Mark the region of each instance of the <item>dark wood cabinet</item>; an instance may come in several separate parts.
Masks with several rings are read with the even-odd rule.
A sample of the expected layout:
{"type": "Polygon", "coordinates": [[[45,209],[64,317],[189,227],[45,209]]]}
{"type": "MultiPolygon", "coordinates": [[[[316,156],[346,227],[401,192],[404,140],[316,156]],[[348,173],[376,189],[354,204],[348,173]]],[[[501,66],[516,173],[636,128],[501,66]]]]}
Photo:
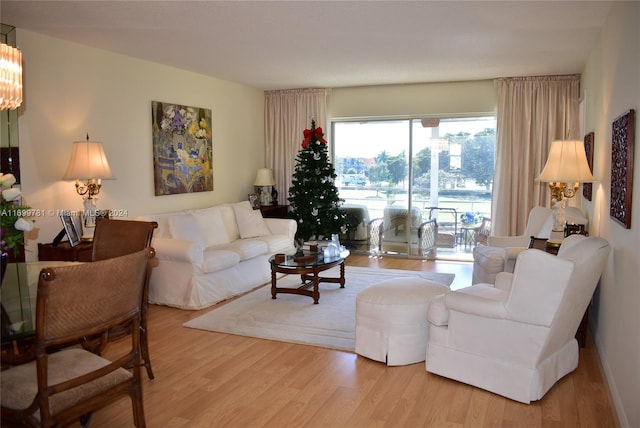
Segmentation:
{"type": "Polygon", "coordinates": [[[72,248],[69,243],[65,241],[55,245],[51,243],[44,244],[40,243],[38,245],[38,259],[41,261],[73,261],[88,262],[92,261],[93,242],[82,242],[72,248]]]}
{"type": "Polygon", "coordinates": [[[288,205],[264,205],[259,208],[261,212],[263,217],[268,218],[288,218],[288,205]]]}

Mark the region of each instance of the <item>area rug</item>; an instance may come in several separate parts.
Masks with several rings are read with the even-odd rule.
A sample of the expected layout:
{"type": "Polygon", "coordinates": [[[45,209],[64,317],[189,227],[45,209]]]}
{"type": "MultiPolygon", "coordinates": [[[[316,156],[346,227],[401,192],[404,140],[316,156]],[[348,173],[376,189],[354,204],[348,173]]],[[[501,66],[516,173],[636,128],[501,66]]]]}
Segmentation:
{"type": "MultiPolygon", "coordinates": [[[[405,276],[420,277],[450,286],[454,278],[454,274],[437,273],[387,269],[377,269],[346,266],[345,274],[346,284],[344,289],[339,288],[339,284],[321,283],[319,304],[313,304],[313,299],[307,296],[287,294],[278,294],[275,300],[271,298],[270,284],[261,287],[184,324],[184,326],[192,328],[280,341],[310,345],[348,351],[355,351],[355,307],[356,295],[369,286],[391,278],[405,276]]],[[[300,283],[300,275],[288,275],[278,280],[278,287],[294,287],[300,283]]],[[[338,266],[321,274],[327,277],[339,277],[338,266]]]]}

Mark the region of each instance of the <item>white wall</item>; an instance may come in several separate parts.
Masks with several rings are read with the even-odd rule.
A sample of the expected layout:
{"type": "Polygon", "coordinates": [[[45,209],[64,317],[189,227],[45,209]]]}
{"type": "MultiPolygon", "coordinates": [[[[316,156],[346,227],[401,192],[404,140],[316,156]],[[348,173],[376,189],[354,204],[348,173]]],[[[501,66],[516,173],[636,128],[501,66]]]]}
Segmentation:
{"type": "Polygon", "coordinates": [[[609,214],[611,166],[611,138],[613,120],[632,107],[636,112],[636,129],[634,165],[640,165],[640,130],[638,116],[640,112],[640,9],[639,2],[615,2],[597,46],[592,52],[582,75],[581,85],[585,99],[585,132],[594,132],[594,175],[598,181],[594,186],[594,196],[591,202],[583,200],[583,206],[588,212],[591,219],[590,230],[594,235],[602,236],[612,244],[613,255],[603,276],[595,298],[590,320],[596,343],[622,427],[640,427],[640,341],[640,283],[640,253],[637,246],[640,241],[640,173],[634,171],[633,203],[631,229],[625,229],[611,219],[609,214]]]}
{"type": "Polygon", "coordinates": [[[73,182],[61,180],[69,160],[72,142],[84,139],[87,132],[93,140],[102,142],[116,180],[104,181],[98,203],[99,208],[125,210],[130,218],[143,213],[161,212],[243,200],[252,192],[256,169],[264,166],[264,128],[263,117],[264,95],[261,90],[49,37],[19,29],[17,45],[23,51],[25,101],[19,112],[19,133],[22,186],[25,202],[34,208],[45,210],[45,214],[35,218],[37,230],[27,242],[27,260],[37,260],[37,242],[50,242],[61,228],[60,220],[48,210],[82,210],[82,198],[75,193],[73,182]],[[161,101],[212,109],[214,191],[179,195],[154,196],[151,124],[151,101],[161,101]]]}

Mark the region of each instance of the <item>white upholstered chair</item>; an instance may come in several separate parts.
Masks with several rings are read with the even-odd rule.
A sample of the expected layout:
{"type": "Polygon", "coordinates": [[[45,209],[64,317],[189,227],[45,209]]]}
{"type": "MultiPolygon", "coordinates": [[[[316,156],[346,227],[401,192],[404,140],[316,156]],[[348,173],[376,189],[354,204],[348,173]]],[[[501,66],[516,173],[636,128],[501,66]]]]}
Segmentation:
{"type": "MultiPolygon", "coordinates": [[[[546,239],[551,238],[555,217],[552,209],[539,206],[534,208],[530,211],[526,228],[523,234],[516,236],[488,236],[486,246],[476,246],[473,251],[474,265],[472,279],[472,284],[484,282],[489,283],[494,283],[496,274],[503,271],[508,272],[513,272],[516,259],[519,253],[528,247],[531,237],[546,239]]],[[[588,220],[578,208],[572,207],[565,207],[565,215],[567,223],[587,226],[588,220]]]]}
{"type": "Polygon", "coordinates": [[[486,240],[486,245],[478,245],[474,247],[473,252],[474,263],[472,277],[472,284],[481,283],[494,283],[496,276],[499,272],[513,272],[516,259],[519,253],[528,247],[531,236],[549,239],[554,223],[553,211],[547,207],[537,206],[530,211],[525,230],[523,234],[516,236],[495,236],[489,235],[486,240]]]}
{"type": "Polygon", "coordinates": [[[383,218],[372,220],[370,224],[370,236],[371,240],[370,247],[376,252],[406,252],[409,244],[410,254],[417,255],[420,251],[420,245],[418,233],[420,227],[422,223],[422,213],[420,209],[413,206],[410,213],[407,207],[399,206],[386,206],[383,211],[383,218]]]}
{"type": "Polygon", "coordinates": [[[499,273],[495,284],[478,284],[434,298],[429,305],[429,341],[426,360],[427,371],[470,384],[524,403],[538,400],[561,378],[575,369],[578,363],[578,345],[575,334],[601,275],[610,251],[608,242],[602,238],[571,235],[563,241],[557,256],[535,249],[528,249],[519,254],[514,273],[499,273]]]}
{"type": "Polygon", "coordinates": [[[542,238],[550,238],[554,223],[553,211],[549,208],[537,206],[530,210],[525,230],[522,235],[514,236],[494,236],[490,235],[487,239],[487,246],[505,248],[506,256],[504,271],[513,272],[513,269],[517,255],[524,249],[528,247],[531,236],[542,238]]]}

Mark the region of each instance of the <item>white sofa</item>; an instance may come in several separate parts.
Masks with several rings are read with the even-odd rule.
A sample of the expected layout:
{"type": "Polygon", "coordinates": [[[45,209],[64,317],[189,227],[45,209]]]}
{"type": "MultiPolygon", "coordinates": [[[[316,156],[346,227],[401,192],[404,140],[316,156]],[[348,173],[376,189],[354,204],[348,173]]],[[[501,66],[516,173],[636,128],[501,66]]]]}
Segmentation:
{"type": "Polygon", "coordinates": [[[156,252],[157,265],[152,270],[149,287],[149,302],[178,308],[195,310],[204,308],[252,289],[270,280],[270,266],[267,260],[270,256],[293,248],[297,225],[293,219],[263,218],[259,210],[253,210],[248,200],[233,204],[224,204],[202,209],[159,214],[138,215],[137,220],[154,221],[158,223],[152,244],[156,252]]]}

